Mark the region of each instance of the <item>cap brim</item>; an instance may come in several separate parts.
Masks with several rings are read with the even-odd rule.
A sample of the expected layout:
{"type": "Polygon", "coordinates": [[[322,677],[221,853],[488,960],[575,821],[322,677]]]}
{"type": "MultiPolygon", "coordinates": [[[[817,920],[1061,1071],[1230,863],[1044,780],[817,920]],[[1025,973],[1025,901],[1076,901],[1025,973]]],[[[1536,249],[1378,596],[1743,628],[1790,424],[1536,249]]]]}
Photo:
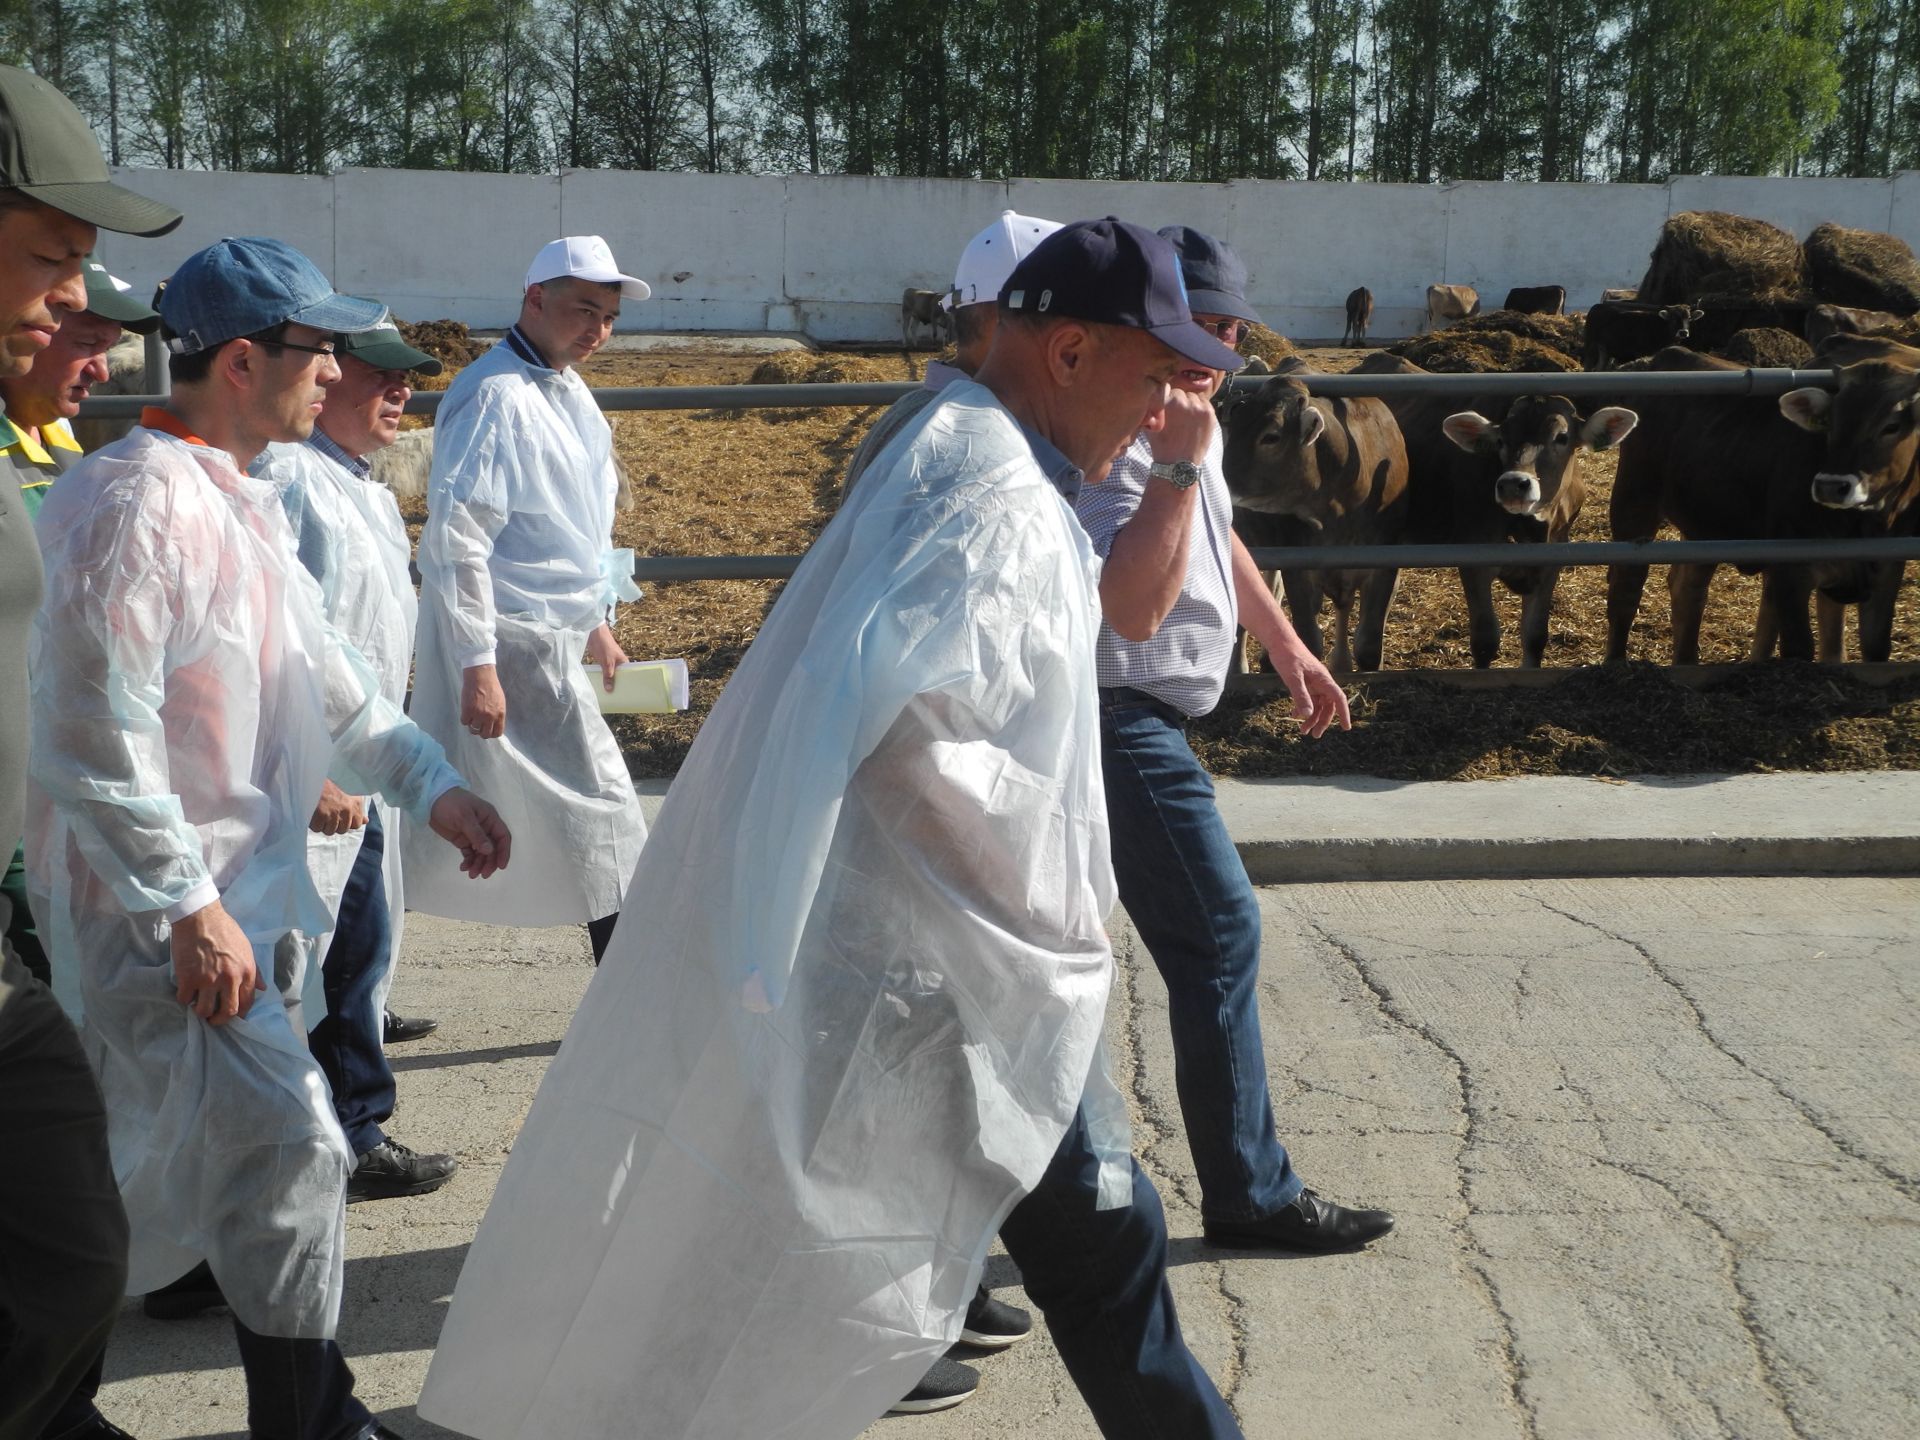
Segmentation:
{"type": "Polygon", "coordinates": [[[400,340],[384,339],[362,346],[349,345],[343,352],[377,369],[415,372],[430,376],[442,374],[443,363],[433,356],[420,351],[400,340]]]}
{"type": "Polygon", "coordinates": [[[150,308],[130,296],[111,291],[102,293],[89,289],[87,312],[117,323],[124,328],[143,335],[153,333],[160,324],[160,316],[150,308]]]}
{"type": "Polygon", "coordinates": [[[1190,289],[1187,294],[1191,313],[1221,315],[1257,324],[1265,323],[1244,298],[1232,295],[1222,291],[1190,289]]]}
{"type": "Polygon", "coordinates": [[[618,285],[623,298],[635,301],[644,301],[652,295],[651,285],[641,279],[620,273],[600,276],[563,272],[537,279],[529,278],[526,285],[545,284],[556,280],[575,279],[591,284],[604,285],[618,285]]]}
{"type": "Polygon", "coordinates": [[[1151,328],[1149,333],[1183,357],[1209,369],[1234,372],[1244,367],[1247,359],[1195,323],[1189,322],[1151,328]]]}
{"type": "Polygon", "coordinates": [[[286,317],[287,321],[338,334],[352,334],[374,328],[388,318],[388,307],[378,301],[334,293],[286,317]]]}
{"type": "Polygon", "coordinates": [[[16,187],[23,193],[79,220],[113,232],[144,237],[164,235],[182,223],[182,213],[170,206],[138,194],[107,180],[33,185],[16,187]]]}

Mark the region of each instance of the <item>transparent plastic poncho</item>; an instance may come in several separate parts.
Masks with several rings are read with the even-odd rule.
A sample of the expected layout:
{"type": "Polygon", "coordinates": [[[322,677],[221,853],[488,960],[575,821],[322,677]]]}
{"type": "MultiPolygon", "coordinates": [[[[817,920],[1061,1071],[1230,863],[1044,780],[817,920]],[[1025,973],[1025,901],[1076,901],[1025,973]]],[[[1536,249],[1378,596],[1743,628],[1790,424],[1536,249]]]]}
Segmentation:
{"type": "Polygon", "coordinates": [[[351,1159],[322,1079],[293,1020],[301,977],[288,932],[325,928],[326,912],[306,870],[306,828],[326,776],[425,818],[435,798],[460,782],[437,746],[384,697],[367,663],[324,622],[318,589],[300,564],[274,487],[240,473],[226,453],[143,428],[77,465],[52,489],[37,524],[49,579],[30,654],[33,713],[28,839],[30,885],[59,986],[84,1011],[82,1033],[108,1105],[110,1150],[131,1225],[130,1292],[157,1289],[207,1258],[236,1316],[257,1333],[305,1338],[331,1335],[338,1310],[344,1251],[343,1190],[351,1159]],[[195,1017],[176,997],[168,944],[170,923],[218,898],[249,939],[266,986],[247,1015],[216,1029],[195,1017]]]}
{"type": "Polygon", "coordinates": [[[658,818],[612,945],[539,1092],[466,1263],[421,1402],[424,1417],[487,1440],[645,1433],[649,1440],[846,1440],[879,1416],[955,1338],[996,1228],[1043,1173],[1085,1093],[1104,1144],[1107,1204],[1129,1193],[1123,1109],[1096,1060],[1113,963],[1103,921],[1113,901],[1092,661],[1097,615],[1092,551],[1010,415],[980,386],[964,384],[900,433],[807,555],[706,723],[658,818]]]}
{"type": "Polygon", "coordinates": [[[516,839],[513,866],[485,880],[471,881],[425,837],[414,835],[405,849],[411,907],[434,914],[495,924],[552,925],[593,921],[618,911],[647,831],[624,759],[593,694],[594,679],[582,664],[588,633],[611,617],[616,601],[636,599],[631,551],[610,547],[616,488],[611,431],[580,376],[528,364],[500,343],[456,378],[437,413],[427,518],[420,543],[421,613],[412,716],[444,745],[452,762],[500,811],[516,839]],[[459,720],[463,671],[480,662],[494,664],[507,701],[506,733],[497,739],[474,738],[459,720]]]}

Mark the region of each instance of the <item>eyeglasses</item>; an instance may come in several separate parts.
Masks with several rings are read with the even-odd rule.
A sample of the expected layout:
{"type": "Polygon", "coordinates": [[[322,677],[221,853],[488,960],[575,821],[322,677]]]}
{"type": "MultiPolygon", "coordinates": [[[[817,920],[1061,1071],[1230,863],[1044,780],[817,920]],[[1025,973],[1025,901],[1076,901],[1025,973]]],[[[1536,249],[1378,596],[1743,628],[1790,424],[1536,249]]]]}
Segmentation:
{"type": "Polygon", "coordinates": [[[255,343],[312,355],[332,357],[336,355],[335,341],[330,340],[318,345],[305,345],[285,339],[277,328],[244,337],[255,343]]]}
{"type": "Polygon", "coordinates": [[[1202,320],[1196,322],[1205,330],[1214,335],[1225,344],[1231,345],[1247,333],[1247,323],[1237,318],[1225,318],[1216,320],[1202,320]]]}

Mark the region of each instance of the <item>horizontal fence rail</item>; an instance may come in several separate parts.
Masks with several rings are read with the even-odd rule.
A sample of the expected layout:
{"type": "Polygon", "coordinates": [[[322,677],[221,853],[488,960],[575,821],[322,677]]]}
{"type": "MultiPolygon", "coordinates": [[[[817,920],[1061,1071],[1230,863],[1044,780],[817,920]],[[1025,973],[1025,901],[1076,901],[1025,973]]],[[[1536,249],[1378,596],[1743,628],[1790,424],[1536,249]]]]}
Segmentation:
{"type": "MultiPolygon", "coordinates": [[[[1920,559],[1920,537],[1882,539],[1605,542],[1545,544],[1425,544],[1264,548],[1251,552],[1262,569],[1548,568],[1591,565],[1718,564],[1755,565],[1920,559]]],[[[1754,368],[1706,372],[1614,371],[1387,375],[1298,373],[1313,394],[1332,396],[1456,395],[1464,401],[1536,394],[1613,398],[1646,395],[1716,398],[1777,396],[1799,388],[1834,389],[1839,381],[1832,369],[1754,368]]],[[[727,410],[874,406],[888,404],[920,387],[909,382],[829,384],[612,387],[594,389],[595,400],[607,411],[727,410]]],[[[638,557],[634,578],[645,581],[786,579],[792,575],[802,557],[777,555],[638,557]]],[[[80,414],[90,418],[137,418],[141,409],[165,396],[97,396],[82,403],[80,414]]],[[[406,412],[432,415],[443,400],[443,391],[413,394],[406,412]]],[[[1252,375],[1228,382],[1235,392],[1255,389],[1269,377],[1252,375]]]]}
{"type": "MultiPolygon", "coordinates": [[[[1557,394],[1577,398],[1659,395],[1716,398],[1776,396],[1800,388],[1834,389],[1837,384],[1835,371],[1770,368],[1706,372],[1618,371],[1387,375],[1301,373],[1295,376],[1314,394],[1339,397],[1450,394],[1463,398],[1507,398],[1529,394],[1557,394]]],[[[789,408],[860,407],[888,404],[921,387],[911,382],[827,384],[616,387],[595,388],[594,397],[604,411],[724,410],[789,408]]],[[[136,419],[144,406],[160,403],[165,397],[124,395],[92,397],[81,405],[82,417],[136,419]]],[[[445,392],[418,392],[406,403],[407,414],[434,414],[445,392]]],[[[1233,378],[1228,387],[1236,393],[1258,388],[1269,376],[1233,378]]]]}

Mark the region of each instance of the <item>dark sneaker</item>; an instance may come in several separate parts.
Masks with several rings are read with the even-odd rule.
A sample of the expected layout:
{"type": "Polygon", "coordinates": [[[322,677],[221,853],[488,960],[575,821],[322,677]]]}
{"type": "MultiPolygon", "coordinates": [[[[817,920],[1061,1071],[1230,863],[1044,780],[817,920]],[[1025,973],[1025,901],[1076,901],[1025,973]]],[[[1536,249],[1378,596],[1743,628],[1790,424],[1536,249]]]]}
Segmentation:
{"type": "Polygon", "coordinates": [[[96,1409],[92,1417],[82,1425],[63,1431],[59,1440],[135,1440],[132,1435],[105,1418],[96,1409]]]}
{"type": "Polygon", "coordinates": [[[891,1406],[888,1413],[897,1414],[927,1413],[948,1409],[960,1404],[972,1394],[979,1384],[979,1374],[970,1367],[943,1356],[937,1359],[919,1383],[902,1399],[891,1406]]]}
{"type": "Polygon", "coordinates": [[[1266,1217],[1250,1222],[1204,1222],[1204,1235],[1209,1244],[1233,1248],[1268,1248],[1319,1253],[1356,1249],[1393,1230],[1394,1217],[1384,1210],[1348,1208],[1325,1199],[1305,1188],[1295,1202],[1266,1217]]]}
{"type": "Polygon", "coordinates": [[[162,1321],[188,1318],[210,1310],[225,1308],[227,1303],[207,1263],[202,1262],[180,1279],[159,1290],[146,1294],[142,1301],[143,1312],[147,1317],[162,1321]]]}
{"type": "Polygon", "coordinates": [[[1027,1337],[1032,1332],[1032,1319],[1027,1311],[995,1299],[983,1284],[968,1307],[961,1334],[961,1343],[990,1350],[1006,1348],[1027,1337]]]}
{"type": "Polygon", "coordinates": [[[383,1014],[383,1043],[388,1045],[416,1040],[434,1032],[440,1023],[435,1019],[402,1017],[387,1009],[383,1014]]]}
{"type": "Polygon", "coordinates": [[[389,1137],[361,1156],[347,1184],[346,1199],[348,1203],[426,1194],[445,1184],[457,1170],[457,1161],[450,1155],[440,1154],[422,1155],[389,1137]]]}

